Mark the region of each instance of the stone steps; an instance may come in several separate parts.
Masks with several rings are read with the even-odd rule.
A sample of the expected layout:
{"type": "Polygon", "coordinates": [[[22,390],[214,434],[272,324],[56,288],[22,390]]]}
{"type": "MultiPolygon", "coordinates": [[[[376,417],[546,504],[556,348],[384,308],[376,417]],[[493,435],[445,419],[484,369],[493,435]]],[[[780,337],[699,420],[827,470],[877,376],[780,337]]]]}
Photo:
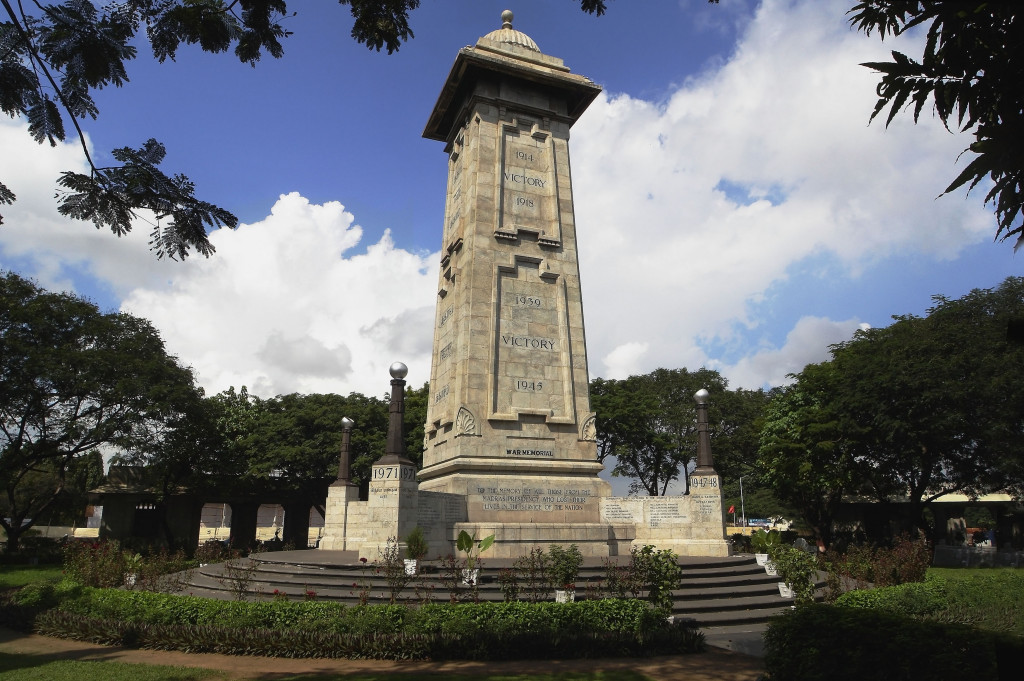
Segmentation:
{"type": "MultiPolygon", "coordinates": [[[[763,630],[769,618],[789,610],[794,601],[780,597],[776,577],[768,576],[749,554],[722,558],[679,558],[684,572],[680,587],[673,591],[673,615],[694,620],[699,627],[725,635],[734,630],[763,630]]],[[[336,601],[352,605],[360,603],[360,591],[368,590],[370,602],[385,602],[391,597],[386,580],[375,572],[371,564],[361,564],[354,552],[292,551],[252,555],[256,566],[246,587],[246,598],[269,598],[277,591],[292,599],[302,599],[308,590],[315,592],[316,598],[336,601]]],[[[438,561],[426,561],[421,572],[398,597],[401,602],[447,602],[452,597],[443,582],[438,561]]],[[[213,564],[197,569],[182,593],[221,599],[235,598],[235,592],[226,578],[224,564],[213,564]]],[[[498,602],[505,600],[497,577],[501,569],[511,566],[511,560],[484,559],[476,592],[479,601],[498,602]]],[[[605,568],[598,560],[586,560],[576,582],[577,597],[584,598],[595,593],[605,576],[605,568]]],[[[629,557],[620,557],[611,561],[624,563],[629,557]]],[[[467,586],[461,596],[469,597],[467,586]]]]}

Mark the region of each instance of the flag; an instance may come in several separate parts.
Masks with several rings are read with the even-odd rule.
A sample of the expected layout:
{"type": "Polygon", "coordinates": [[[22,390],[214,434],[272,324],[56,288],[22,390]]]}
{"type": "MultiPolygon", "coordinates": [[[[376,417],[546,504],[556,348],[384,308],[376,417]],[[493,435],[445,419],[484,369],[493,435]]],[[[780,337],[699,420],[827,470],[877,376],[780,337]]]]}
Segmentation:
{"type": "Polygon", "coordinates": [[[731,505],[728,510],[728,513],[733,513],[735,512],[735,508],[734,505],[731,505]]]}

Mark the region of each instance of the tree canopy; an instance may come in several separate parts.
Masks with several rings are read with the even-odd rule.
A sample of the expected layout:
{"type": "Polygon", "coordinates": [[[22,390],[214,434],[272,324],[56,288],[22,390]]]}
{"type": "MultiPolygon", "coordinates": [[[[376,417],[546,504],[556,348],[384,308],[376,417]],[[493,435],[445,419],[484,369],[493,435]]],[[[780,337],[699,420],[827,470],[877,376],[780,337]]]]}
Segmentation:
{"type": "Polygon", "coordinates": [[[0,275],[0,524],[8,534],[9,549],[16,550],[20,535],[58,502],[72,478],[90,479],[84,472],[101,449],[153,451],[163,446],[168,434],[198,400],[192,373],[167,354],[159,335],[147,321],[124,313],[103,314],[90,302],[72,295],[48,292],[13,273],[0,275]]]}
{"type": "MultiPolygon", "coordinates": [[[[369,482],[372,463],[384,454],[388,427],[388,400],[356,393],[345,396],[333,394],[289,394],[263,399],[249,395],[245,387],[238,391],[233,388],[206,399],[212,412],[220,463],[218,472],[236,480],[238,484],[248,487],[273,478],[277,486],[310,493],[325,489],[325,483],[337,476],[342,435],[341,417],[351,418],[355,423],[351,432],[352,480],[357,486],[369,482]]],[[[408,458],[418,464],[422,459],[423,426],[426,416],[427,384],[417,389],[406,387],[404,431],[408,458]]]]}
{"type": "Polygon", "coordinates": [[[923,512],[928,503],[953,492],[975,495],[999,491],[1021,492],[1024,485],[1019,453],[1024,442],[1024,348],[1007,336],[1012,321],[1024,315],[1024,278],[1010,277],[995,289],[977,289],[958,299],[936,296],[927,316],[903,315],[888,327],[858,331],[852,340],[831,347],[832,360],[805,368],[771,406],[762,437],[760,467],[765,470],[778,496],[799,505],[821,536],[827,535],[828,516],[843,493],[860,493],[881,501],[907,501],[911,519],[922,529],[931,530],[923,512]]]}
{"type": "Polygon", "coordinates": [[[682,475],[685,481],[688,464],[695,461],[697,448],[695,393],[703,387],[709,391],[709,420],[715,468],[724,475],[736,475],[756,456],[757,424],[764,401],[764,391],[728,391],[726,381],[717,371],[703,368],[696,371],[659,369],[645,375],[633,376],[620,380],[594,379],[591,383],[591,403],[597,415],[598,456],[601,461],[614,455],[613,475],[633,478],[632,492],[642,491],[650,495],[664,495],[671,483],[682,475]]]}
{"type": "MultiPolygon", "coordinates": [[[[157,256],[184,260],[192,249],[208,257],[214,250],[206,231],[222,226],[237,227],[238,218],[226,209],[196,197],[194,183],[184,174],[167,175],[160,167],[166,155],[165,147],[154,138],[110,152],[119,165],[98,167],[87,147],[80,121],[100,116],[93,92],[109,86],[120,87],[129,81],[128,63],[137,57],[139,42],[147,41],[154,57],[161,62],[174,59],[181,45],[197,45],[206,52],[221,53],[231,50],[240,61],[255,66],[265,53],[277,59],[284,55],[283,41],[290,35],[281,21],[293,13],[284,0],[128,0],[99,4],[84,0],[28,4],[0,0],[6,20],[0,22],[0,110],[12,117],[24,116],[34,141],[54,146],[67,138],[69,125],[78,137],[89,168],[88,174],[65,171],[58,180],[58,210],[65,216],[93,222],[98,228],[109,227],[118,237],[131,231],[135,218],[151,223],[150,243],[157,256]]],[[[414,37],[408,14],[419,6],[419,0],[339,0],[340,5],[348,5],[353,19],[351,38],[373,50],[395,52],[403,42],[414,37]]],[[[600,15],[606,10],[604,0],[581,0],[582,11],[600,15]]],[[[0,204],[11,204],[17,196],[0,180],[0,204]]]]}
{"type": "Polygon", "coordinates": [[[988,177],[992,183],[984,200],[994,206],[997,222],[996,239],[1016,238],[1014,250],[1024,244],[1024,223],[1021,212],[1024,201],[1024,74],[1024,28],[1018,0],[863,0],[850,9],[851,24],[868,35],[876,30],[881,38],[900,35],[920,26],[927,26],[925,49],[920,61],[894,50],[891,61],[863,64],[882,74],[872,120],[887,109],[886,125],[911,104],[915,124],[928,102],[947,129],[973,132],[975,140],[963,153],[971,153],[971,161],[944,191],[943,195],[965,185],[972,189],[988,177]]]}

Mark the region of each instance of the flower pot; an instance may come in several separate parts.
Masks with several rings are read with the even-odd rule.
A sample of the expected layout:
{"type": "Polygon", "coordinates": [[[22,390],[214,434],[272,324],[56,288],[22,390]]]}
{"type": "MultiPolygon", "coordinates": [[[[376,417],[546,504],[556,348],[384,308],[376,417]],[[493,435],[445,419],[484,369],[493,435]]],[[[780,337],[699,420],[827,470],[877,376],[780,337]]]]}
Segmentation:
{"type": "Polygon", "coordinates": [[[755,553],[755,557],[756,561],[759,566],[764,566],[768,561],[768,553],[755,553]]]}
{"type": "Polygon", "coordinates": [[[777,571],[775,566],[770,560],[764,564],[764,568],[768,576],[777,576],[777,571]]]}
{"type": "Polygon", "coordinates": [[[417,570],[418,562],[416,559],[405,559],[404,562],[405,574],[413,576],[417,574],[417,570]]]}
{"type": "Polygon", "coordinates": [[[787,583],[783,582],[776,583],[777,584],[781,597],[789,599],[794,597],[794,591],[787,583]]]}
{"type": "Polygon", "coordinates": [[[473,586],[478,584],[479,573],[480,569],[462,569],[462,581],[464,585],[473,586]]]}
{"type": "Polygon", "coordinates": [[[565,603],[574,602],[575,598],[575,590],[555,590],[555,597],[556,603],[565,603]]]}

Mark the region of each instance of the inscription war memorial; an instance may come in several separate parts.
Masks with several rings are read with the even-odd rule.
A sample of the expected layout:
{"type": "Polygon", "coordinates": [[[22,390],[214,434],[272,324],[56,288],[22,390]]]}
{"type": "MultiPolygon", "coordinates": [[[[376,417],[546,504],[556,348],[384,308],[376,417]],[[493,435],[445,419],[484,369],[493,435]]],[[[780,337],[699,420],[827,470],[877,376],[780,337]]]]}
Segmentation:
{"type": "MultiPolygon", "coordinates": [[[[359,502],[357,488],[341,477],[329,490],[322,550],[354,550],[371,559],[390,536],[402,538],[420,526],[433,551],[448,553],[462,530],[475,537],[496,536],[489,556],[511,559],[552,544],[576,543],[586,557],[625,555],[635,546],[652,545],[684,555],[727,556],[719,477],[713,469],[705,421],[696,470],[691,473],[689,495],[612,498],[610,485],[598,476],[595,415],[590,409],[589,382],[568,145],[571,127],[602,90],[588,78],[573,73],[557,58],[544,54],[529,36],[512,28],[512,12],[504,12],[503,26],[460,50],[424,129],[424,137],[443,143],[448,159],[448,179],[422,470],[403,457],[400,440],[374,465],[368,500],[359,502]]],[[[392,417],[400,407],[405,367],[392,366],[392,417]]]]}

